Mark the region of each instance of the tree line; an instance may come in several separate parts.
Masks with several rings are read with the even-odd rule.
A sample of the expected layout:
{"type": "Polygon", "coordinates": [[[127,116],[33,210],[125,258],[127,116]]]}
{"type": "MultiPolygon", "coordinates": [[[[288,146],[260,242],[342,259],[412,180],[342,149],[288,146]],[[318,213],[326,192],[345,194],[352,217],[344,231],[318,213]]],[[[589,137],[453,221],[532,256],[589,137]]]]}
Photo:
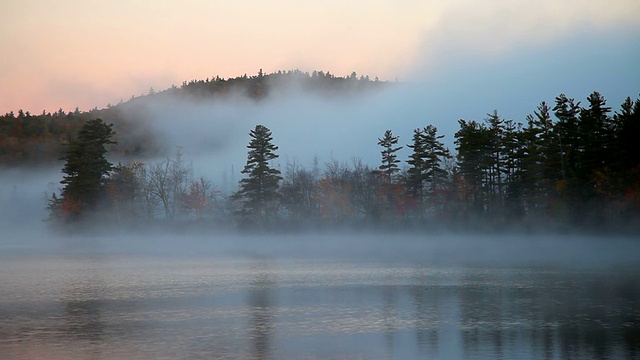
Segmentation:
{"type": "Polygon", "coordinates": [[[360,94],[380,88],[388,83],[376,79],[372,80],[367,76],[358,76],[354,71],[351,75],[342,77],[324,71],[303,72],[298,70],[278,71],[267,75],[260,70],[257,75],[228,78],[213,76],[204,80],[184,81],[181,86],[172,86],[165,90],[157,91],[152,88],[145,94],[141,94],[102,109],[95,108],[87,111],[81,111],[77,108],[72,111],[66,111],[61,108],[53,112],[44,110],[40,113],[33,113],[19,109],[16,114],[12,111],[0,116],[0,166],[17,166],[46,164],[59,159],[65,153],[61,144],[71,141],[87,120],[99,118],[114,125],[116,145],[110,149],[120,157],[126,157],[137,148],[144,148],[147,156],[156,156],[163,152],[162,145],[144,124],[142,110],[153,101],[163,101],[167,99],[188,99],[192,101],[207,101],[225,98],[232,94],[240,94],[255,101],[260,101],[268,97],[273,91],[280,91],[289,87],[299,87],[302,91],[322,96],[344,97],[360,94]]]}
{"type": "Polygon", "coordinates": [[[453,152],[444,145],[443,136],[432,124],[415,130],[410,141],[404,144],[389,129],[376,140],[380,148],[380,163],[373,168],[357,159],[347,163],[331,161],[321,165],[317,158],[311,168],[290,161],[282,168],[277,165],[277,149],[270,130],[261,124],[250,131],[246,166],[236,192],[228,196],[218,191],[211,181],[204,178],[194,179],[179,147],[172,158],[149,164],[137,161],[114,165],[106,161],[105,154],[115,135],[111,125],[99,120],[87,121],[65,151],[61,195],[53,194],[48,206],[51,219],[58,223],[70,223],[98,217],[109,222],[166,221],[196,221],[209,224],[262,229],[294,228],[379,227],[424,229],[511,230],[565,230],[571,227],[590,230],[637,232],[640,228],[640,101],[627,98],[613,115],[603,96],[594,91],[584,106],[563,94],[557,96],[553,105],[542,102],[523,124],[503,118],[495,110],[482,121],[460,119],[453,152]],[[407,159],[398,159],[397,152],[406,145],[412,151],[407,159]]]}

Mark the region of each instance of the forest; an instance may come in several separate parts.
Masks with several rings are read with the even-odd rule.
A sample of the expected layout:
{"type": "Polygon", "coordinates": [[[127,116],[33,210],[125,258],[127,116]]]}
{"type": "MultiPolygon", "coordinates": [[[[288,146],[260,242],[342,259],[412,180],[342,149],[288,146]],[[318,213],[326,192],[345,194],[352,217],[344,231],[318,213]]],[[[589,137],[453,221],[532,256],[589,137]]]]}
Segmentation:
{"type": "Polygon", "coordinates": [[[294,161],[278,164],[278,144],[273,142],[271,130],[262,124],[248,130],[247,161],[236,191],[225,195],[210,179],[191,175],[195,172],[179,147],[163,161],[146,161],[161,148],[152,135],[137,124],[135,106],[146,99],[174,96],[207,99],[242,93],[259,102],[285,79],[297,79],[297,86],[329,96],[347,97],[353,94],[381,89],[392,84],[360,76],[337,77],[329,73],[289,71],[263,75],[262,70],[257,76],[193,81],[158,92],[151,89],[148,94],[100,110],[30,114],[21,111],[0,116],[0,163],[4,166],[21,166],[59,159],[64,161],[61,193],[52,193],[47,207],[51,226],[67,227],[94,222],[124,226],[175,224],[234,229],[272,230],[399,229],[422,231],[526,231],[639,233],[640,224],[640,99],[627,98],[614,112],[603,95],[595,91],[582,102],[560,93],[552,105],[543,101],[521,122],[502,118],[497,111],[489,112],[482,121],[459,119],[453,150],[446,147],[437,128],[427,123],[413,131],[412,139],[400,139],[391,128],[370,141],[379,145],[379,164],[365,164],[361,160],[318,162],[308,168],[294,161]],[[404,160],[396,155],[403,146],[411,150],[404,160]]]}
{"type": "Polygon", "coordinates": [[[44,110],[39,114],[33,114],[28,111],[18,110],[17,114],[12,111],[0,116],[0,167],[36,166],[57,161],[63,154],[63,145],[73,139],[83,124],[88,120],[100,118],[109,123],[113,122],[117,144],[109,148],[113,157],[126,157],[132,153],[140,154],[140,149],[144,149],[144,156],[151,157],[164,153],[163,143],[142,123],[143,109],[153,102],[157,103],[170,99],[188,99],[194,102],[217,101],[225,101],[235,95],[243,96],[254,101],[262,101],[272,93],[291,87],[320,96],[346,98],[380,89],[389,84],[377,79],[372,80],[367,76],[357,76],[355,72],[346,77],[336,76],[328,72],[316,71],[309,73],[297,70],[281,71],[270,74],[264,74],[261,69],[257,75],[225,79],[217,76],[201,80],[184,81],[180,87],[174,86],[162,91],[157,91],[152,88],[145,94],[141,94],[116,104],[109,104],[103,109],[94,108],[87,111],[81,111],[77,108],[72,111],[66,111],[61,108],[53,112],[44,110]]]}

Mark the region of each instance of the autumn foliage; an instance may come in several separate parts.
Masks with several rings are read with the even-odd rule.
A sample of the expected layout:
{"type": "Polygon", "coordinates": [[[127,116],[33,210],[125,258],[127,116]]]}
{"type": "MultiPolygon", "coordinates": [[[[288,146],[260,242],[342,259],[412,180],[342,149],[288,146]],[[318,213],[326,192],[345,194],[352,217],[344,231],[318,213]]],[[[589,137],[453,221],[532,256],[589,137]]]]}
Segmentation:
{"type": "MultiPolygon", "coordinates": [[[[194,221],[243,226],[258,223],[275,227],[348,227],[377,226],[421,229],[563,231],[570,229],[640,231],[640,101],[627,98],[615,113],[601,94],[593,92],[583,104],[561,93],[552,105],[542,102],[523,122],[502,118],[496,109],[481,119],[458,119],[459,129],[453,136],[454,149],[444,146],[443,135],[430,123],[414,130],[412,139],[400,139],[387,129],[378,140],[381,161],[371,167],[358,159],[346,164],[333,160],[323,164],[316,159],[311,170],[297,163],[283,164],[281,173],[275,143],[269,129],[261,125],[250,131],[247,163],[235,193],[222,193],[209,179],[193,177],[194,170],[187,166],[179,148],[174,158],[147,163],[140,154],[143,147],[153,154],[155,139],[143,131],[132,131],[137,138],[111,135],[119,144],[104,143],[114,154],[127,161],[115,167],[95,159],[105,154],[100,148],[91,159],[80,156],[92,148],[86,142],[63,148],[52,144],[69,143],[99,114],[116,119],[113,129],[133,129],[135,121],[123,118],[143,97],[101,110],[31,114],[22,112],[0,116],[0,161],[7,165],[63,155],[67,161],[61,194],[50,199],[49,208],[58,210],[52,218],[59,220],[75,219],[87,211],[101,211],[105,218],[115,222],[158,221],[194,221]],[[401,159],[396,154],[405,146],[410,150],[409,158],[401,159]]],[[[382,85],[365,78],[339,78],[327,73],[280,72],[268,75],[186,82],[181,86],[145,95],[152,97],[176,96],[223,97],[239,86],[257,101],[265,97],[273,86],[287,77],[298,77],[304,86],[335,95],[330,89],[340,89],[342,95],[382,85]]]]}

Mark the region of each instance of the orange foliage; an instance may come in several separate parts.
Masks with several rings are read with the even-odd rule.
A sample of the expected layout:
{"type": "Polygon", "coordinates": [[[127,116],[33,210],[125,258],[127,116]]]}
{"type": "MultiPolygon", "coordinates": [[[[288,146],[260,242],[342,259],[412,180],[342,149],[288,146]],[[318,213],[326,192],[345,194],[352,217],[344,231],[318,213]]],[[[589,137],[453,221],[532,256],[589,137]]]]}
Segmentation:
{"type": "Polygon", "coordinates": [[[194,211],[197,219],[201,219],[206,211],[213,206],[211,197],[214,194],[209,194],[207,183],[202,177],[199,181],[192,181],[187,192],[182,196],[182,207],[188,210],[194,211]]]}
{"type": "Polygon", "coordinates": [[[65,198],[61,204],[59,208],[60,214],[63,220],[72,220],[78,216],[80,212],[82,205],[82,200],[77,200],[70,198],[65,198]]]}
{"type": "Polygon", "coordinates": [[[320,211],[323,217],[337,220],[344,219],[355,216],[355,212],[351,197],[351,186],[339,179],[323,178],[318,181],[318,185],[320,192],[320,211]]]}

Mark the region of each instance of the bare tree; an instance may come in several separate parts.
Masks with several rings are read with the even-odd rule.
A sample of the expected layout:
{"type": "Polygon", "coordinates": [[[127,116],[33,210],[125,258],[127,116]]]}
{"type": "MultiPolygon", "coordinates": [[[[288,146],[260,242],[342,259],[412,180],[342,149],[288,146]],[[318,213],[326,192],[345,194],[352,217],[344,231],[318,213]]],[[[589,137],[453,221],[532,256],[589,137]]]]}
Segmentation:
{"type": "Polygon", "coordinates": [[[151,164],[148,173],[148,187],[151,194],[159,199],[163,207],[166,218],[173,219],[176,215],[179,203],[186,192],[191,180],[191,169],[184,165],[182,159],[182,147],[177,147],[175,159],[166,159],[165,161],[151,164]]]}

